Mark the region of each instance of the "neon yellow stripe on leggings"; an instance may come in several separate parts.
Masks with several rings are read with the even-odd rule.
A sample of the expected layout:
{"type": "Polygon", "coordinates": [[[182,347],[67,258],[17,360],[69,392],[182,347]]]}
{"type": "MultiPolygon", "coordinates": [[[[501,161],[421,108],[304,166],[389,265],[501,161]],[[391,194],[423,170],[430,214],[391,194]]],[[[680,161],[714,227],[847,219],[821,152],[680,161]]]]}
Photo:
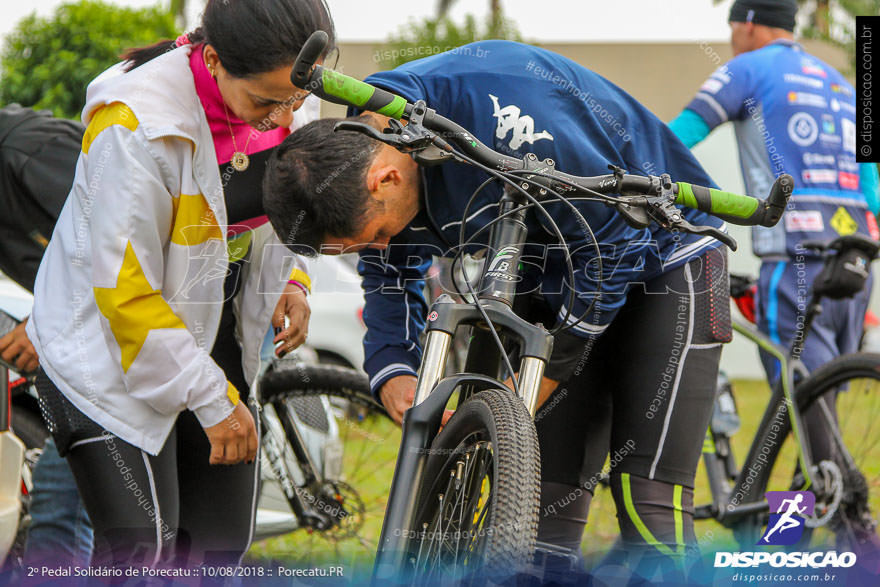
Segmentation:
{"type": "Polygon", "coordinates": [[[676,484],[674,487],[673,501],[674,511],[675,533],[677,547],[676,549],[679,554],[683,554],[684,550],[683,524],[682,515],[683,510],[682,505],[682,498],[683,486],[676,484]]]}
{"type": "Polygon", "coordinates": [[[632,500],[630,482],[630,475],[622,472],[621,477],[625,509],[631,520],[646,543],[655,547],[662,553],[672,557],[675,553],[666,545],[656,540],[650,531],[645,525],[638,515],[636,511],[632,500]]]}

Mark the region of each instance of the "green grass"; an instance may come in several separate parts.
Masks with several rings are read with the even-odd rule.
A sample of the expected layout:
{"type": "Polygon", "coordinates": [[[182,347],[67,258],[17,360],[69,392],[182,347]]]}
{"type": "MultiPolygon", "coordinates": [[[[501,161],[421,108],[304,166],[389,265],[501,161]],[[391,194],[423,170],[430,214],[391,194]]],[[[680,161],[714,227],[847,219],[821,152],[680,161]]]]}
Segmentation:
{"type": "MultiPolygon", "coordinates": [[[[310,534],[301,531],[256,543],[249,553],[252,559],[277,561],[295,565],[330,563],[341,564],[354,572],[368,572],[371,566],[400,439],[399,429],[387,420],[374,418],[359,423],[341,424],[339,429],[346,446],[345,470],[351,483],[364,501],[367,509],[358,532],[359,539],[329,540],[319,533],[310,534]]],[[[868,478],[875,481],[871,492],[873,512],[880,510],[880,421],[874,421],[880,413],[880,390],[855,385],[838,400],[839,412],[846,417],[841,423],[846,442],[868,478]]],[[[756,381],[735,381],[734,392],[743,425],[732,441],[734,454],[741,463],[747,452],[771,393],[765,383],[756,381]]],[[[615,507],[609,490],[599,487],[592,502],[589,521],[584,535],[583,548],[589,560],[601,557],[617,538],[618,531],[615,507]]],[[[696,521],[696,536],[703,549],[726,549],[735,545],[731,531],[712,520],[696,521]]],[[[770,490],[788,490],[797,452],[789,438],[784,443],[781,456],[771,478],[770,490]]],[[[708,503],[711,499],[702,460],[696,477],[695,504],[708,503]]],[[[833,535],[821,529],[814,537],[814,543],[833,544],[833,535]]]]}

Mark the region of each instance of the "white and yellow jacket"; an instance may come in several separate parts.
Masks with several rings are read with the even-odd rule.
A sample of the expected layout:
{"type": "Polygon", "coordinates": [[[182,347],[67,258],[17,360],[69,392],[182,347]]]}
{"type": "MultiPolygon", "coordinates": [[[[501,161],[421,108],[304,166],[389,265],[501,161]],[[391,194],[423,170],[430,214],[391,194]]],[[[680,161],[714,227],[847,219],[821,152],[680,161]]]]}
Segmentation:
{"type": "MultiPolygon", "coordinates": [[[[87,124],[72,190],[62,211],[36,278],[34,308],[26,330],[40,357],[41,366],[66,397],[88,417],[126,441],[155,455],[162,447],[180,411],[192,409],[204,428],[221,422],[233,409],[239,395],[210,356],[221,315],[228,260],[224,195],[211,133],[195,89],[189,63],[190,46],[180,47],[125,74],[117,65],[90,83],[82,120],[87,124]]],[[[289,252],[277,239],[267,223],[253,232],[249,262],[242,267],[241,288],[234,303],[245,376],[252,382],[259,366],[259,349],[274,308],[291,274],[306,282],[304,261],[289,252]]],[[[316,117],[315,102],[297,112],[298,125],[316,117]]]]}

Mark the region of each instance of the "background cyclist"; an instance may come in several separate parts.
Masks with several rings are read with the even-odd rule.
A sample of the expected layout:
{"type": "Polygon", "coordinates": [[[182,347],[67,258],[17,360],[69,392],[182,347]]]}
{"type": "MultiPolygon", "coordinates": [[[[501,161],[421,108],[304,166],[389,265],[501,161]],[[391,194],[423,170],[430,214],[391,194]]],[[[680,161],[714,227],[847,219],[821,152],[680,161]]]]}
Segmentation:
{"type": "MultiPolygon", "coordinates": [[[[757,326],[775,342],[788,346],[797,332],[799,314],[803,315],[810,285],[822,267],[822,259],[799,247],[804,240],[829,240],[856,232],[877,239],[878,177],[876,164],[856,164],[855,94],[851,85],[832,67],[805,52],[793,39],[797,3],[793,0],[736,0],[730,11],[731,42],[735,57],[713,73],[670,127],[688,147],[697,144],[714,128],[729,120],[734,124],[747,194],[761,194],[783,172],[794,176],[795,190],[782,221],[773,228],[753,227],[753,252],[761,258],[757,300],[757,326]]],[[[823,312],[815,319],[801,358],[810,371],[838,356],[858,349],[871,288],[870,280],[867,287],[852,299],[822,299],[823,312]]],[[[805,414],[814,461],[830,459],[832,447],[824,426],[824,420],[818,405],[805,414]]],[[[771,383],[779,377],[779,362],[764,352],[761,357],[771,383]]],[[[868,520],[861,531],[864,542],[880,545],[868,520]]]]}

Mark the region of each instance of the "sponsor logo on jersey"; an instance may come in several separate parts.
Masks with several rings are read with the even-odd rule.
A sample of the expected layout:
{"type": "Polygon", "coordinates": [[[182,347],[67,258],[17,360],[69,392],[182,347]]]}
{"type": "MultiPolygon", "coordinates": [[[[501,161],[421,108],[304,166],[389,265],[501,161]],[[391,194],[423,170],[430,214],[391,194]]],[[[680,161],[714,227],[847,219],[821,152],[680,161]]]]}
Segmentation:
{"type": "Polygon", "coordinates": [[[874,215],[871,211],[866,211],[865,215],[867,223],[868,232],[870,236],[873,240],[880,240],[880,229],[878,227],[876,219],[874,215]]]}
{"type": "Polygon", "coordinates": [[[859,190],[859,174],[842,171],[838,173],[839,184],[843,189],[852,190],[859,190]]]}
{"type": "Polygon", "coordinates": [[[856,173],[859,171],[859,166],[857,162],[850,156],[846,155],[839,155],[837,158],[837,165],[840,170],[856,173]]]}
{"type": "Polygon", "coordinates": [[[700,88],[701,90],[711,94],[717,93],[725,84],[721,80],[710,77],[710,78],[706,80],[700,88]]]}
{"type": "Polygon", "coordinates": [[[789,104],[815,107],[824,109],[828,107],[828,102],[823,96],[806,92],[800,92],[790,91],[787,95],[789,104]]]}
{"type": "Polygon", "coordinates": [[[830,87],[833,92],[842,94],[846,96],[851,97],[853,94],[852,90],[848,87],[837,83],[832,83],[830,87]]]}
{"type": "Polygon", "coordinates": [[[828,154],[823,154],[808,152],[804,152],[802,155],[803,164],[808,166],[819,165],[826,165],[833,166],[835,163],[835,159],[834,155],[828,154]]]}
{"type": "Polygon", "coordinates": [[[851,120],[845,118],[841,120],[841,131],[843,143],[842,145],[844,150],[851,153],[855,153],[856,149],[856,124],[851,120]]]}
{"type": "Polygon", "coordinates": [[[832,115],[824,114],[822,117],[822,132],[828,134],[836,134],[836,128],[834,118],[832,115]]]}
{"type": "Polygon", "coordinates": [[[855,113],[855,105],[848,101],[842,101],[836,98],[831,98],[830,105],[832,111],[837,112],[843,110],[851,113],[855,113]]]}
{"type": "Polygon", "coordinates": [[[715,70],[710,76],[712,78],[716,78],[725,84],[730,82],[732,79],[731,75],[728,73],[728,69],[726,65],[715,70]]]}
{"type": "Polygon", "coordinates": [[[838,179],[838,173],[836,170],[828,169],[804,169],[802,172],[802,178],[805,183],[837,183],[838,179]]]}
{"type": "Polygon", "coordinates": [[[824,224],[821,212],[816,210],[809,211],[788,211],[782,216],[785,220],[785,228],[787,232],[822,232],[824,229],[824,224]]]}
{"type": "Polygon", "coordinates": [[[803,85],[816,89],[821,89],[825,86],[823,81],[798,74],[790,73],[785,73],[784,78],[785,82],[803,85]]]}
{"type": "Polygon", "coordinates": [[[829,223],[834,230],[841,236],[846,236],[854,233],[858,230],[858,226],[856,222],[843,206],[840,206],[832,216],[829,223]]]}
{"type": "Polygon", "coordinates": [[[521,109],[515,105],[501,107],[496,96],[489,94],[489,97],[492,101],[494,109],[493,115],[498,121],[495,135],[497,139],[504,139],[510,134],[509,148],[516,151],[525,143],[532,144],[536,141],[544,139],[554,141],[553,136],[547,130],[534,132],[535,123],[533,118],[529,115],[521,115],[521,109]]]}
{"type": "Polygon", "coordinates": [[[837,133],[837,131],[834,116],[830,114],[823,114],[821,118],[821,127],[822,131],[819,136],[820,141],[823,143],[838,146],[841,142],[841,138],[837,133]]]}
{"type": "Polygon", "coordinates": [[[808,58],[803,58],[801,61],[801,69],[802,73],[809,75],[813,75],[825,78],[827,77],[827,73],[819,64],[808,58]]]}
{"type": "Polygon", "coordinates": [[[819,130],[817,122],[810,114],[803,112],[797,112],[791,116],[788,122],[787,129],[790,138],[797,146],[806,147],[812,145],[817,139],[819,134],[819,130]]]}

